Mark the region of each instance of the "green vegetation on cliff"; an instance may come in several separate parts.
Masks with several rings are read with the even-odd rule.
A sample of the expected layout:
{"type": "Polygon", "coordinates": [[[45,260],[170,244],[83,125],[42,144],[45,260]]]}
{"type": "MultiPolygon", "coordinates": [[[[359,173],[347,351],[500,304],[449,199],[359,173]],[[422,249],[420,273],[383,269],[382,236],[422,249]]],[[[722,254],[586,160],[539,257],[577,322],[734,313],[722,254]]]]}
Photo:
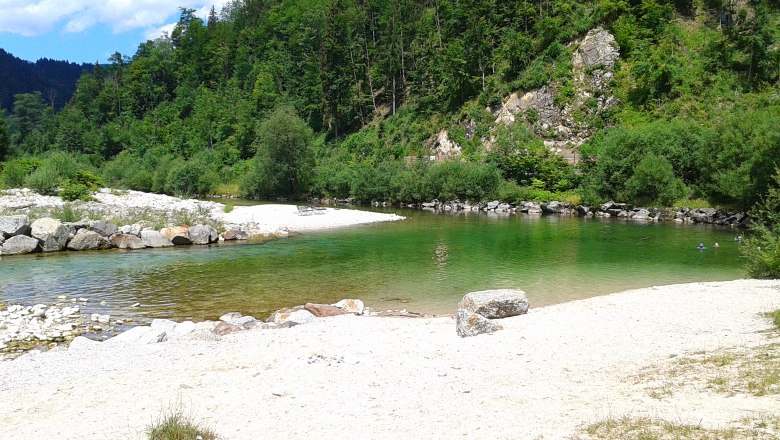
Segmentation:
{"type": "Polygon", "coordinates": [[[38,94],[17,94],[13,107],[0,112],[1,186],[28,186],[51,193],[80,171],[100,175],[109,186],[178,194],[208,194],[226,188],[256,197],[352,197],[358,200],[418,201],[454,198],[482,199],[502,196],[509,200],[566,197],[591,203],[612,199],[667,206],[686,198],[701,198],[723,206],[750,208],[767,193],[780,160],[780,45],[780,4],[775,0],[594,0],[453,2],[445,0],[235,0],[203,20],[185,8],[170,36],[142,43],[132,57],[116,53],[107,64],[81,76],[70,104],[57,112],[38,94]],[[554,137],[534,110],[524,111],[513,125],[498,124],[493,113],[510,94],[544,88],[554,94],[554,105],[571,111],[571,118],[593,135],[575,153],[581,160],[573,166],[544,144],[554,137]],[[582,91],[572,61],[576,41],[598,26],[612,32],[621,51],[605,90],[579,102],[582,91]],[[460,152],[448,161],[431,163],[436,137],[443,129],[460,152]],[[616,105],[596,111],[608,94],[616,105]]]}

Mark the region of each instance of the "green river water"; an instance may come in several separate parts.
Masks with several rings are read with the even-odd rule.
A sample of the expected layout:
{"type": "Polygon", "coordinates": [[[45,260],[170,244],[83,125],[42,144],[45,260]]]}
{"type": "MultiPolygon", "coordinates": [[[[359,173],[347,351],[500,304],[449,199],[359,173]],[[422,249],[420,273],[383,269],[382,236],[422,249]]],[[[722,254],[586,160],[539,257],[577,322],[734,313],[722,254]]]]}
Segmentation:
{"type": "Polygon", "coordinates": [[[228,310],[264,318],[277,308],[311,302],[331,303],[343,298],[360,298],[373,310],[391,309],[436,314],[454,313],[458,301],[466,292],[494,288],[519,288],[527,291],[532,308],[632,288],[674,283],[737,279],[743,275],[734,229],[669,223],[645,223],[547,216],[464,214],[437,214],[421,211],[393,209],[408,220],[301,235],[263,243],[244,243],[201,247],[193,246],[137,251],[68,252],[0,258],[0,303],[55,303],[59,294],[90,299],[81,311],[107,313],[141,322],[154,318],[213,320],[228,310]],[[708,245],[704,252],[695,249],[699,241],[708,245]],[[138,301],[142,307],[130,307],[138,301]]]}

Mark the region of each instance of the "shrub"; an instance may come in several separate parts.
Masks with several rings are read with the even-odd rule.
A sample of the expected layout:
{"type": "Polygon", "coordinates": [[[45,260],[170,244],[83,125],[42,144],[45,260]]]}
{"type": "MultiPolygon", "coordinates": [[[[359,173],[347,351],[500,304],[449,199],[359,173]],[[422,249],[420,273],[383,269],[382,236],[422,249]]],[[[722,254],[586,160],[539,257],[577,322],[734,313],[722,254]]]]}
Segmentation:
{"type": "Polygon", "coordinates": [[[43,162],[40,158],[34,157],[27,157],[23,158],[17,159],[7,161],[3,166],[3,181],[6,186],[10,188],[18,188],[24,186],[26,178],[43,164],[43,162]]]}
{"type": "Polygon", "coordinates": [[[24,186],[34,190],[40,194],[45,195],[55,195],[61,179],[61,175],[52,167],[42,166],[25,178],[24,186]]]}
{"type": "Polygon", "coordinates": [[[752,232],[741,249],[742,254],[746,261],[745,266],[748,276],[755,278],[768,278],[766,279],[780,278],[780,236],[769,228],[761,224],[757,224],[752,227],[752,232]]]}
{"type": "Polygon", "coordinates": [[[197,438],[201,438],[204,440],[215,440],[219,438],[211,428],[204,427],[194,422],[191,418],[184,415],[179,411],[165,415],[155,423],[147,428],[147,433],[149,440],[191,440],[197,438]]]}
{"type": "Polygon", "coordinates": [[[165,189],[167,193],[178,195],[192,196],[193,195],[206,195],[211,194],[217,182],[217,177],[215,173],[199,162],[195,161],[180,161],[174,163],[169,172],[166,181],[165,189]]]}
{"type": "Polygon", "coordinates": [[[659,204],[663,206],[672,206],[675,201],[686,195],[687,190],[682,180],[676,177],[672,165],[665,157],[652,154],[647,154],[634,169],[631,178],[625,183],[625,200],[632,200],[640,203],[659,204]]]}
{"type": "Polygon", "coordinates": [[[69,201],[82,200],[86,201],[93,200],[90,188],[81,183],[73,182],[69,180],[64,180],[58,194],[63,199],[69,201]]]}

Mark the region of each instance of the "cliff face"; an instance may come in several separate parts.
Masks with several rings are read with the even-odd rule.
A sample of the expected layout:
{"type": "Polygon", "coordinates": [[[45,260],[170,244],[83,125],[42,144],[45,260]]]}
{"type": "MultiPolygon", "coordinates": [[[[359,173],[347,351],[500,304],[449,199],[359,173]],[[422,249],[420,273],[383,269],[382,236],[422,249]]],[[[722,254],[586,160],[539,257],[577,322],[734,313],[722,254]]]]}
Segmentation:
{"type": "MultiPolygon", "coordinates": [[[[552,81],[543,87],[525,92],[516,92],[504,99],[500,105],[489,109],[495,119],[493,127],[525,122],[535,134],[545,139],[545,145],[559,152],[572,162],[576,160],[575,152],[594,132],[593,121],[619,102],[612,94],[610,88],[615,64],[620,55],[619,48],[613,35],[601,28],[591,30],[582,40],[571,43],[574,48],[571,60],[571,79],[569,84],[552,81]]],[[[439,157],[450,157],[460,155],[460,145],[449,137],[447,130],[443,130],[432,140],[433,154],[439,157]]],[[[487,138],[482,140],[484,147],[489,150],[495,141],[487,138]]],[[[467,120],[463,125],[467,126],[474,123],[467,120]]]]}

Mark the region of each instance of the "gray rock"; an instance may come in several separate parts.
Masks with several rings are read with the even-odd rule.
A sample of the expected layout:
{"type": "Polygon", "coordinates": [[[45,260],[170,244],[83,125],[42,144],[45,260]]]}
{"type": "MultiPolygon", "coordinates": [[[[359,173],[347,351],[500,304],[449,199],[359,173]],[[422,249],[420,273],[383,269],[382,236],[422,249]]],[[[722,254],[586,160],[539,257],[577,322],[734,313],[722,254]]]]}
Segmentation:
{"type": "Polygon", "coordinates": [[[24,215],[16,215],[12,216],[6,216],[0,217],[0,237],[9,238],[18,235],[29,235],[30,231],[30,219],[24,215]]]}
{"type": "Polygon", "coordinates": [[[40,241],[40,247],[43,252],[55,252],[65,249],[70,233],[69,229],[59,221],[51,218],[42,218],[33,222],[31,226],[31,235],[40,241]]]}
{"type": "Polygon", "coordinates": [[[135,223],[137,224],[129,225],[125,225],[119,228],[118,232],[125,234],[139,236],[142,229],[142,225],[135,223]]]}
{"type": "Polygon", "coordinates": [[[612,69],[616,60],[619,58],[619,47],[613,35],[601,28],[590,30],[573,56],[572,63],[576,66],[584,66],[585,68],[602,67],[606,69],[612,69]]]}
{"type": "Polygon", "coordinates": [[[296,325],[309,323],[314,321],[316,318],[313,314],[306,310],[301,307],[282,309],[275,312],[269,318],[267,322],[278,324],[289,324],[296,325]]]}
{"type": "Polygon", "coordinates": [[[493,210],[497,209],[500,204],[500,202],[498,201],[491,201],[487,203],[487,210],[493,210]]]}
{"type": "Polygon", "coordinates": [[[112,345],[125,344],[151,344],[165,342],[168,338],[166,333],[164,330],[154,329],[148,326],[137,326],[139,327],[134,327],[104,342],[106,344],[112,345]]]}
{"type": "Polygon", "coordinates": [[[481,315],[489,319],[503,318],[527,313],[529,306],[525,291],[515,289],[497,289],[495,290],[489,290],[473,292],[466,294],[460,302],[458,308],[481,315]]]}
{"type": "Polygon", "coordinates": [[[101,220],[92,222],[89,226],[89,229],[99,234],[104,237],[110,237],[118,231],[118,227],[115,224],[101,220]]]}
{"type": "Polygon", "coordinates": [[[206,225],[196,225],[189,229],[189,238],[193,244],[198,245],[204,245],[216,242],[218,241],[219,234],[213,227],[206,225]]]}
{"type": "Polygon", "coordinates": [[[240,326],[228,323],[228,322],[221,321],[217,323],[213,330],[213,333],[220,336],[224,336],[228,334],[236,333],[242,331],[242,327],[240,326]]]}
{"type": "Polygon", "coordinates": [[[2,234],[0,234],[0,247],[2,246],[5,241],[5,237],[2,236],[2,234]]]}
{"type": "Polygon", "coordinates": [[[173,244],[170,239],[169,239],[160,233],[156,231],[149,230],[145,230],[140,232],[140,237],[145,247],[157,248],[173,246],[173,244]]]}
{"type": "Polygon", "coordinates": [[[257,320],[251,316],[243,316],[237,312],[231,312],[225,314],[220,317],[220,321],[233,325],[241,327],[245,327],[249,326],[257,320]]]}
{"type": "Polygon", "coordinates": [[[138,249],[142,249],[146,247],[143,242],[138,236],[129,234],[120,233],[113,236],[110,241],[112,245],[118,248],[123,249],[130,249],[134,250],[138,249]]]}
{"type": "Polygon", "coordinates": [[[307,303],[304,307],[305,310],[309,312],[316,317],[328,317],[342,315],[349,313],[338,307],[331,305],[327,304],[323,304],[307,303]]]}
{"type": "Polygon", "coordinates": [[[464,309],[460,309],[457,311],[456,322],[456,330],[458,335],[462,337],[470,337],[485,333],[492,333],[503,328],[500,324],[492,321],[480,315],[464,309]]]}
{"type": "Polygon", "coordinates": [[[39,247],[39,242],[37,239],[23,235],[18,235],[10,238],[5,241],[0,249],[0,254],[5,255],[10,255],[25,254],[33,252],[39,247]]]}
{"type": "Polygon", "coordinates": [[[74,251],[95,250],[107,249],[111,247],[111,243],[103,236],[96,232],[88,230],[81,230],[68,243],[67,248],[74,251]]]}

